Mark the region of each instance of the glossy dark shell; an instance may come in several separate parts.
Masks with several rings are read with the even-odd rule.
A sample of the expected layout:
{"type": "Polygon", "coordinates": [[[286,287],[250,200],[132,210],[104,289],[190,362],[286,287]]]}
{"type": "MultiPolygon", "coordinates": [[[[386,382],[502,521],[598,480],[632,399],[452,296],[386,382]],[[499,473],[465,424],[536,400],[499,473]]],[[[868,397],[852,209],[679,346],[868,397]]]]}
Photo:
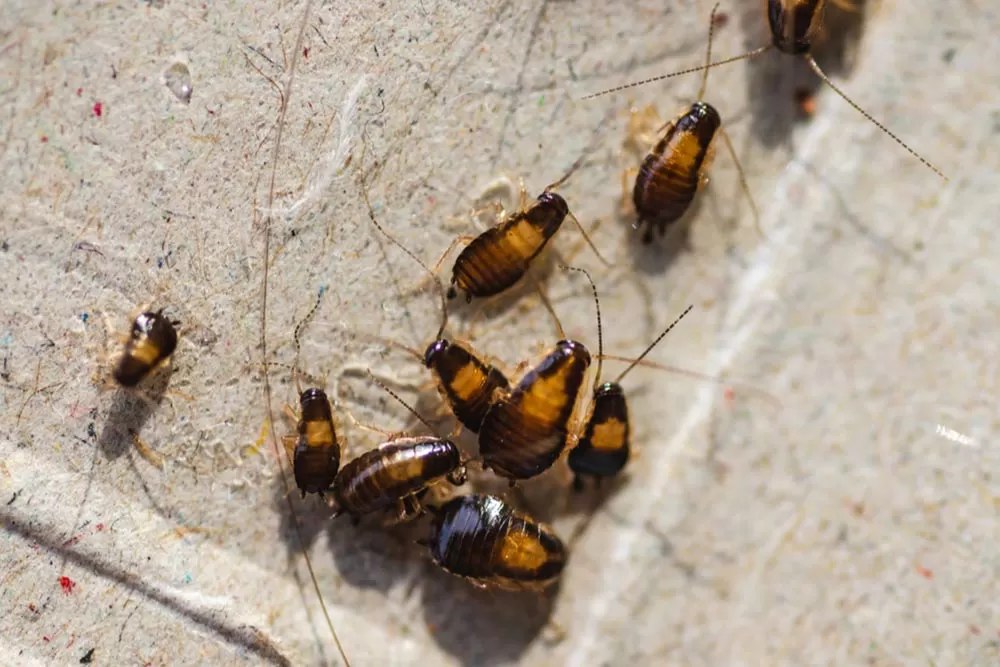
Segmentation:
{"type": "Polygon", "coordinates": [[[687,211],[698,189],[701,171],[713,139],[721,124],[721,118],[712,105],[696,101],[668,130],[644,160],[638,173],[633,191],[633,203],[639,218],[636,226],[649,225],[646,234],[648,241],[653,226],[661,233],[687,211]]]}
{"type": "Polygon", "coordinates": [[[425,364],[437,377],[439,390],[455,416],[464,427],[474,433],[478,433],[491,401],[496,391],[509,389],[509,382],[502,372],[490,365],[483,362],[462,345],[439,339],[429,346],[425,355],[425,364]]]}
{"type": "Polygon", "coordinates": [[[523,276],[531,262],[544,248],[548,241],[560,227],[568,211],[566,201],[556,193],[546,192],[525,210],[516,213],[481,234],[462,250],[453,267],[451,296],[455,295],[455,289],[463,290],[468,300],[499,294],[516,284],[523,276]]]}
{"type": "Polygon", "coordinates": [[[568,464],[572,471],[578,475],[601,477],[613,477],[623,469],[629,459],[630,449],[630,427],[627,403],[624,392],[620,386],[614,383],[606,383],[595,392],[584,432],[577,445],[568,453],[568,464]]]}
{"type": "Polygon", "coordinates": [[[429,485],[456,470],[461,464],[460,450],[452,442],[431,436],[402,438],[384,443],[378,447],[365,453],[343,466],[335,479],[333,490],[335,500],[341,510],[357,516],[395,507],[400,501],[418,493],[429,485]]]}
{"type": "Polygon", "coordinates": [[[338,472],[340,457],[340,450],[330,404],[326,394],[321,390],[312,388],[303,392],[300,398],[300,420],[298,424],[298,438],[293,456],[293,472],[296,484],[303,493],[321,493],[330,489],[338,472]]]}
{"type": "Polygon", "coordinates": [[[560,455],[566,443],[567,427],[591,358],[585,346],[575,341],[560,341],[538,366],[527,373],[512,391],[497,398],[487,412],[480,430],[479,447],[484,466],[509,479],[526,479],[539,474],[550,467],[560,455]]]}
{"type": "Polygon", "coordinates": [[[811,47],[812,38],[818,26],[825,0],[768,0],[767,8],[768,20],[774,46],[784,53],[798,55],[808,53],[811,47]]]}
{"type": "Polygon", "coordinates": [[[114,378],[123,387],[134,387],[154,369],[174,352],[178,339],[173,323],[160,312],[143,312],[133,322],[129,339],[126,343],[124,353],[114,370],[114,378]]]}
{"type": "Polygon", "coordinates": [[[502,499],[488,495],[471,495],[453,499],[436,512],[429,541],[431,555],[436,564],[450,573],[470,579],[479,584],[512,590],[541,590],[560,576],[566,561],[566,550],[560,539],[546,526],[507,505],[502,499]]]}

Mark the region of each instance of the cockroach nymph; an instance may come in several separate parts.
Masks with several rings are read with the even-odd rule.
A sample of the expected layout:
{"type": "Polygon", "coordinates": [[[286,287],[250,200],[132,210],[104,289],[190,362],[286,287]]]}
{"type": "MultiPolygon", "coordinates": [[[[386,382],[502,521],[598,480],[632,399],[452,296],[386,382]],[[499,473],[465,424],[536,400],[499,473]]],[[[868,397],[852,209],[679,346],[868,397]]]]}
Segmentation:
{"type": "MultiPolygon", "coordinates": [[[[644,243],[652,242],[654,228],[662,236],[668,227],[680,219],[689,208],[697,193],[708,181],[708,171],[714,158],[714,142],[717,135],[721,135],[737,167],[743,189],[750,203],[758,233],[760,233],[759,216],[733,145],[722,125],[721,117],[715,107],[703,101],[709,70],[705,68],[702,84],[696,101],[688,110],[666,125],[665,131],[641,164],[632,191],[632,200],[638,218],[634,225],[635,229],[644,229],[642,239],[644,243]]],[[[710,20],[706,62],[710,62],[716,5],[710,20]]]]}
{"type": "Polygon", "coordinates": [[[566,181],[581,165],[585,156],[581,156],[564,176],[546,187],[534,202],[529,203],[522,183],[518,210],[504,217],[495,225],[475,237],[461,237],[455,240],[443,254],[437,264],[438,267],[457,244],[470,240],[456,260],[452,271],[451,284],[447,293],[449,299],[455,298],[461,290],[464,294],[467,302],[500,294],[517,284],[529,270],[532,263],[541,253],[567,217],[574,223],[592,250],[604,264],[608,264],[571,211],[565,199],[553,190],[566,181]]]}
{"type": "Polygon", "coordinates": [[[340,460],[340,449],[329,399],[323,390],[316,388],[310,388],[300,393],[300,414],[297,425],[298,435],[285,436],[286,451],[290,450],[294,479],[303,496],[309,493],[323,494],[330,489],[338,472],[340,460]]]}
{"type": "Polygon", "coordinates": [[[323,294],[321,289],[311,310],[295,328],[294,337],[296,353],[292,370],[299,396],[300,414],[296,417],[287,406],[286,409],[297,422],[297,434],[286,435],[283,439],[285,448],[290,460],[295,481],[303,497],[310,492],[322,496],[331,488],[339,469],[341,450],[330,402],[325,392],[318,388],[302,389],[299,378],[298,365],[301,349],[300,335],[305,325],[317,311],[323,294]]]}
{"type": "MultiPolygon", "coordinates": [[[[397,521],[407,521],[423,512],[418,498],[428,487],[444,479],[457,486],[464,484],[467,476],[460,450],[452,441],[434,436],[400,437],[392,435],[388,441],[352,460],[341,468],[333,484],[333,501],[338,513],[348,513],[357,521],[364,515],[395,508],[397,521]]],[[[384,390],[403,405],[427,427],[432,428],[424,418],[369,372],[370,377],[384,390]]]]}
{"type": "Polygon", "coordinates": [[[434,562],[447,572],[464,578],[481,588],[496,588],[515,591],[541,591],[558,579],[566,563],[567,551],[561,540],[550,528],[492,495],[469,495],[456,498],[431,511],[434,517],[429,539],[425,541],[434,562]]]}
{"type": "MultiPolygon", "coordinates": [[[[662,333],[611,382],[601,382],[601,372],[604,358],[603,341],[599,338],[598,364],[593,393],[580,436],[572,436],[567,462],[574,475],[573,485],[576,490],[582,490],[584,477],[592,478],[598,485],[601,479],[617,476],[629,461],[631,446],[629,412],[625,392],[620,383],[694,307],[689,305],[662,333]]],[[[587,271],[573,268],[585,275],[590,282],[598,312],[600,308],[596,287],[587,271]]]]}
{"type": "MultiPolygon", "coordinates": [[[[543,293],[538,291],[556,322],[561,339],[539,364],[525,373],[521,379],[509,392],[498,392],[485,416],[479,435],[479,449],[484,467],[509,480],[512,486],[519,480],[531,478],[545,471],[558,459],[567,443],[570,423],[578,400],[580,390],[591,362],[591,355],[582,343],[566,339],[562,326],[543,293]]],[[[600,338],[600,313],[598,309],[598,329],[600,338]]]]}
{"type": "Polygon", "coordinates": [[[123,387],[134,387],[160,367],[168,363],[177,345],[178,337],[175,327],[181,322],[171,320],[163,314],[163,309],[156,311],[146,311],[139,314],[133,321],[129,337],[125,344],[123,355],[116,364],[113,375],[116,382],[123,387]]]}

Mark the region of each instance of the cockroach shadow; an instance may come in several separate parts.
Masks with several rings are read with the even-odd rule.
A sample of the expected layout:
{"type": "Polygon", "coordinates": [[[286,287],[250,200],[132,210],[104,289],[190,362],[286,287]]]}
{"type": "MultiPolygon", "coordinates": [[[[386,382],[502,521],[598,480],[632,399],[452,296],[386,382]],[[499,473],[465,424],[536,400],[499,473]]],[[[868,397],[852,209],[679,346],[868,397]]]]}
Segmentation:
{"type": "Polygon", "coordinates": [[[138,389],[117,388],[113,396],[112,403],[98,438],[99,448],[107,460],[115,460],[131,449],[145,424],[156,409],[160,406],[165,395],[173,369],[172,365],[166,365],[158,372],[152,376],[138,389]]]}
{"type": "Polygon", "coordinates": [[[439,569],[427,558],[422,590],[425,623],[433,629],[432,636],[440,647],[466,666],[486,667],[516,662],[529,646],[549,624],[560,585],[558,581],[541,593],[523,592],[510,592],[493,589],[480,589],[457,577],[439,569]]]}
{"type": "Polygon", "coordinates": [[[652,243],[644,243],[641,232],[631,228],[636,219],[636,213],[621,216],[622,223],[629,226],[627,237],[629,253],[633,259],[632,265],[638,272],[650,276],[664,275],[683,253],[694,250],[691,244],[691,227],[700,216],[706,197],[695,197],[689,209],[665,234],[654,239],[652,243]]]}
{"type": "MultiPolygon", "coordinates": [[[[825,85],[803,58],[789,58],[774,53],[747,62],[747,96],[752,114],[751,131],[768,149],[787,144],[796,123],[808,120],[811,115],[805,108],[806,103],[818,94],[825,85]]],[[[855,0],[855,10],[844,9],[834,2],[827,2],[824,7],[823,29],[811,53],[825,73],[834,78],[850,75],[855,66],[855,55],[864,30],[865,0],[855,0]]],[[[755,9],[742,13],[741,25],[745,35],[745,45],[749,51],[769,41],[767,19],[764,13],[755,9]]]]}

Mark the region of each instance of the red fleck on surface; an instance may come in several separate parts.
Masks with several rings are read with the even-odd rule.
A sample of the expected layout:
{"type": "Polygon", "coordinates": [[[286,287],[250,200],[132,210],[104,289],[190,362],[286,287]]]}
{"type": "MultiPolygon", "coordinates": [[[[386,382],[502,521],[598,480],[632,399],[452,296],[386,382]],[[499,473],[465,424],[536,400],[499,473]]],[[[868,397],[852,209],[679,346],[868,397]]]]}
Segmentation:
{"type": "Polygon", "coordinates": [[[82,96],[83,90],[83,88],[77,88],[75,92],[76,92],[77,97],[82,96]]]}
{"type": "Polygon", "coordinates": [[[922,576],[927,579],[933,579],[933,572],[929,569],[921,566],[918,563],[915,567],[916,571],[922,576]]]}
{"type": "Polygon", "coordinates": [[[71,578],[64,576],[60,576],[59,581],[60,585],[64,593],[71,594],[73,590],[77,584],[71,578]]]}
{"type": "Polygon", "coordinates": [[[309,52],[309,48],[307,47],[303,47],[303,56],[304,58],[308,58],[309,52]]]}
{"type": "Polygon", "coordinates": [[[718,28],[721,28],[727,25],[729,18],[728,14],[724,12],[716,12],[713,19],[713,25],[718,28]]]}
{"type": "Polygon", "coordinates": [[[735,393],[734,389],[731,387],[726,387],[724,392],[724,396],[727,401],[731,401],[734,399],[735,393]]]}
{"type": "Polygon", "coordinates": [[[42,135],[40,139],[42,143],[46,143],[48,142],[48,138],[46,135],[42,135]]]}
{"type": "Polygon", "coordinates": [[[98,523],[95,528],[99,532],[103,531],[105,526],[104,525],[103,523],[98,523]]]}
{"type": "Polygon", "coordinates": [[[32,612],[36,614],[38,614],[38,610],[35,604],[31,602],[28,606],[28,609],[32,612]]]}
{"type": "Polygon", "coordinates": [[[96,117],[101,117],[103,112],[103,103],[99,101],[94,103],[93,108],[93,112],[96,117]]]}
{"type": "Polygon", "coordinates": [[[80,536],[76,535],[65,541],[62,546],[64,547],[71,546],[75,544],[80,541],[80,536]]]}
{"type": "Polygon", "coordinates": [[[800,110],[805,116],[810,117],[816,113],[817,107],[816,99],[813,92],[807,89],[801,88],[795,91],[795,100],[800,110]]]}
{"type": "Polygon", "coordinates": [[[977,635],[977,636],[981,634],[981,631],[979,627],[973,624],[969,624],[969,629],[972,634],[977,635]]]}
{"type": "Polygon", "coordinates": [[[43,636],[43,641],[47,643],[50,642],[50,638],[47,636],[43,636]]]}

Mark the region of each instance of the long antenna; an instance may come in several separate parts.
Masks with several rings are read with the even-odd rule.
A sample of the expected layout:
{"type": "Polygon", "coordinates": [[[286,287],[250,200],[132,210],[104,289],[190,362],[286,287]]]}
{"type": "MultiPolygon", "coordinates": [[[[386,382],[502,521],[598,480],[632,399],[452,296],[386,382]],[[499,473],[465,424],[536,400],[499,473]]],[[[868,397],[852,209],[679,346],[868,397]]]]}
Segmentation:
{"type": "Polygon", "coordinates": [[[577,228],[587,243],[598,258],[605,266],[610,267],[611,265],[602,255],[585,230],[582,225],[571,211],[567,211],[567,215],[577,228]]]}
{"type": "MultiPolygon", "coordinates": [[[[731,382],[724,378],[653,361],[644,358],[636,364],[646,368],[651,368],[706,381],[760,396],[780,408],[782,404],[781,400],[771,393],[752,385],[740,382],[731,382]]],[[[635,358],[617,355],[605,354],[604,359],[630,363],[636,361],[635,358]]]]}
{"type": "Polygon", "coordinates": [[[302,390],[298,370],[298,364],[300,356],[301,346],[300,335],[303,329],[318,309],[322,298],[325,292],[325,286],[321,286],[319,290],[314,304],[310,310],[300,322],[296,326],[294,330],[295,359],[292,368],[292,373],[296,383],[296,388],[299,394],[302,395],[302,390]]]}
{"type": "Polygon", "coordinates": [[[660,341],[693,309],[693,305],[689,305],[682,314],[675,319],[640,355],[632,361],[632,363],[616,378],[615,383],[620,383],[623,379],[660,341]]]}
{"type": "Polygon", "coordinates": [[[940,177],[947,183],[949,180],[947,176],[935,166],[909,146],[850,98],[828,78],[810,54],[804,54],[804,57],[814,72],[833,90],[844,100],[913,156],[940,177]]]}
{"type": "Polygon", "coordinates": [[[545,188],[546,192],[556,189],[568,180],[573,173],[579,169],[588,155],[590,151],[585,151],[571,166],[569,170],[559,179],[545,188]]]}
{"type": "Polygon", "coordinates": [[[697,101],[702,101],[707,85],[708,75],[711,68],[707,66],[711,63],[711,53],[715,22],[715,15],[720,3],[716,3],[711,12],[709,24],[709,30],[705,61],[706,65],[703,72],[703,80],[698,94],[697,101]]]}
{"type": "Polygon", "coordinates": [[[374,375],[370,369],[366,369],[369,378],[383,390],[395,399],[402,405],[432,432],[435,431],[434,427],[421,415],[413,408],[378,378],[374,375]]]}
{"type": "Polygon", "coordinates": [[[590,274],[586,270],[581,268],[563,265],[562,269],[576,271],[584,274],[588,280],[592,289],[597,314],[598,330],[598,363],[594,386],[595,392],[599,385],[604,357],[603,350],[603,337],[600,306],[597,288],[590,274]]]}
{"type": "Polygon", "coordinates": [[[583,163],[586,158],[591,155],[604,137],[603,130],[604,126],[617,114],[612,110],[605,114],[598,126],[592,133],[590,141],[581,154],[566,173],[558,180],[545,188],[546,192],[556,189],[568,180],[572,174],[576,172],[583,163]]]}
{"type": "Polygon", "coordinates": [[[758,209],[752,195],[743,169],[734,147],[728,134],[721,125],[719,131],[723,138],[729,152],[737,169],[738,174],[742,188],[750,204],[754,220],[755,229],[761,238],[766,238],[760,226],[760,217],[758,209]]]}
{"type": "MultiPolygon", "coordinates": [[[[551,191],[566,182],[573,173],[582,165],[584,161],[593,151],[599,140],[604,136],[602,130],[608,121],[615,115],[610,111],[602,118],[601,122],[593,133],[591,142],[584,150],[578,159],[572,165],[567,173],[558,180],[545,188],[545,192],[551,191]]],[[[610,267],[611,265],[604,257],[590,238],[588,234],[579,221],[571,211],[567,211],[567,215],[576,227],[592,250],[601,262],[606,266],[610,267]]]]}
{"type": "Polygon", "coordinates": [[[407,248],[392,235],[385,230],[376,220],[370,200],[366,183],[362,182],[361,186],[371,222],[384,236],[401,249],[411,258],[421,266],[430,276],[437,287],[440,296],[442,312],[442,321],[435,339],[440,339],[443,335],[448,321],[447,302],[445,291],[440,281],[427,265],[414,253],[407,248]]]}
{"type": "Polygon", "coordinates": [[[741,55],[728,58],[704,65],[653,77],[607,89],[602,91],[584,96],[580,100],[586,100],[655,82],[696,72],[734,62],[759,56],[773,48],[773,45],[767,45],[741,55]]]}
{"type": "MultiPolygon", "coordinates": [[[[281,100],[273,153],[271,163],[271,171],[268,190],[268,213],[264,224],[263,259],[260,338],[263,358],[267,359],[267,345],[266,334],[268,285],[271,227],[271,214],[274,197],[277,167],[282,135],[297,64],[312,6],[312,0],[308,0],[296,40],[289,71],[289,75],[283,91],[279,91],[281,100]]],[[[279,464],[280,475],[285,492],[285,497],[304,560],[325,619],[340,656],[346,667],[350,667],[350,662],[339,639],[325,602],[306,547],[306,542],[300,529],[297,515],[291,496],[291,489],[285,472],[284,461],[274,429],[273,410],[269,375],[265,363],[263,375],[268,422],[271,426],[271,434],[272,445],[279,464]]]]}

